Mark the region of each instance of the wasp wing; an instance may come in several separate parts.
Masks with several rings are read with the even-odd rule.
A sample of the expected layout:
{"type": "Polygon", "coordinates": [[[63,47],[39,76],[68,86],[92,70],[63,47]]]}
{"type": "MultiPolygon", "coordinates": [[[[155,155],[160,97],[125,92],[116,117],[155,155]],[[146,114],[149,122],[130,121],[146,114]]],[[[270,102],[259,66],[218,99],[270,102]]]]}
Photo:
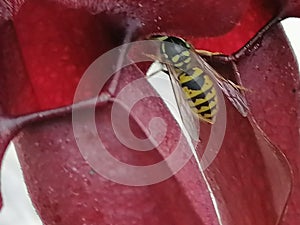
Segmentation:
{"type": "Polygon", "coordinates": [[[171,65],[166,64],[167,71],[172,87],[175,97],[180,116],[184,126],[192,139],[198,141],[199,139],[199,130],[200,132],[199,125],[199,118],[197,114],[192,111],[189,104],[187,99],[185,98],[185,94],[178,82],[176,78],[177,78],[177,73],[171,65]]]}
{"type": "Polygon", "coordinates": [[[202,67],[210,75],[212,75],[212,77],[221,89],[228,99],[240,113],[242,116],[246,117],[248,113],[249,109],[247,103],[247,102],[244,96],[240,91],[240,89],[245,89],[235,84],[231,81],[227,79],[226,79],[222,76],[206,62],[199,55],[196,57],[198,62],[202,67]]]}

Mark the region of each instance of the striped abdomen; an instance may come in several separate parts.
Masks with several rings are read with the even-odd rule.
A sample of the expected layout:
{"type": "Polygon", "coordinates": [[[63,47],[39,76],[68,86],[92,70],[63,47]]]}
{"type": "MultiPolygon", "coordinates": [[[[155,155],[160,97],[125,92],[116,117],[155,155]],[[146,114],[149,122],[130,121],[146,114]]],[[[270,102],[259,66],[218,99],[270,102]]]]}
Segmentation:
{"type": "Polygon", "coordinates": [[[198,114],[199,118],[205,121],[212,123],[214,122],[217,111],[217,103],[218,103],[217,99],[216,90],[213,82],[210,77],[206,74],[198,67],[193,67],[186,72],[182,72],[178,77],[179,82],[185,94],[191,108],[194,112],[198,114]]]}

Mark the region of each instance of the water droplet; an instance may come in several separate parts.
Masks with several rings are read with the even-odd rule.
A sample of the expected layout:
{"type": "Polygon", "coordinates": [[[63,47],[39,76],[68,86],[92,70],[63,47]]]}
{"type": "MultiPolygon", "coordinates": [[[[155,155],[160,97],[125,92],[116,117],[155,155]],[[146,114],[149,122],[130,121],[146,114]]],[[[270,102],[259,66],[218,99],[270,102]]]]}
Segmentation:
{"type": "Polygon", "coordinates": [[[82,180],[83,178],[84,183],[89,184],[90,183],[88,178],[84,175],[82,175],[82,180]]]}
{"type": "Polygon", "coordinates": [[[71,169],[72,171],[77,173],[78,171],[79,170],[75,167],[71,167],[71,169]]]}
{"type": "Polygon", "coordinates": [[[50,185],[48,188],[48,193],[50,194],[54,192],[54,190],[50,185]]]}
{"type": "Polygon", "coordinates": [[[95,207],[93,207],[96,212],[100,212],[99,208],[98,208],[94,206],[95,207]]]}
{"type": "Polygon", "coordinates": [[[92,169],[90,169],[89,174],[92,175],[96,174],[96,172],[92,169]]]}

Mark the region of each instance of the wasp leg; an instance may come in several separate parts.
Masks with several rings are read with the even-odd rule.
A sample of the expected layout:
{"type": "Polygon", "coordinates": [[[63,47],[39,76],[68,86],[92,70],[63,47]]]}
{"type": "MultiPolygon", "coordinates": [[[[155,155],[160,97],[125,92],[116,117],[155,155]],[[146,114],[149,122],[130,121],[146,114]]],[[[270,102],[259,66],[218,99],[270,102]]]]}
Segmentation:
{"type": "MultiPolygon", "coordinates": [[[[229,57],[231,56],[215,53],[207,54],[207,50],[206,52],[205,50],[203,55],[201,50],[200,50],[196,52],[203,58],[209,61],[214,62],[225,64],[226,64],[230,63],[232,67],[235,77],[238,83],[241,84],[241,77],[236,64],[235,60],[233,60],[229,57]]],[[[228,80],[221,76],[219,76],[219,79],[223,80],[227,80],[233,87],[242,91],[248,91],[250,90],[240,85],[235,84],[235,83],[230,80],[228,80]]]]}
{"type": "Polygon", "coordinates": [[[195,53],[196,52],[203,57],[211,57],[217,55],[222,55],[222,53],[220,52],[212,52],[205,50],[195,49],[195,53]]]}

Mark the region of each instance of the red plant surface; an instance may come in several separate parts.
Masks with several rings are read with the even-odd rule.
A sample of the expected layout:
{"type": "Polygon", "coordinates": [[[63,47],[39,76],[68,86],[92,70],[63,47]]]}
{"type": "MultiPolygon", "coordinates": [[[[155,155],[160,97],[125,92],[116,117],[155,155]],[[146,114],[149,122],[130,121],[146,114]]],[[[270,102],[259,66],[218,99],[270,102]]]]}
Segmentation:
{"type": "MultiPolygon", "coordinates": [[[[2,157],[8,141],[17,134],[14,140],[32,201],[45,225],[110,224],[126,225],[131,224],[152,225],[156,224],[193,225],[207,224],[251,225],[281,224],[296,225],[300,220],[299,203],[300,199],[299,146],[299,71],[288,42],[280,25],[276,25],[268,30],[256,49],[237,61],[242,84],[250,90],[246,95],[251,114],[250,118],[242,118],[231,105],[227,103],[227,124],[225,138],[217,158],[203,174],[198,171],[195,160],[190,160],[180,172],[165,181],[150,186],[134,187],[112,182],[95,173],[79,152],[72,129],[71,116],[60,116],[45,120],[34,120],[22,128],[22,119],[14,119],[15,116],[68,105],[72,103],[75,90],[83,73],[96,58],[108,50],[122,43],[132,32],[132,39],[142,39],[154,33],[160,33],[180,36],[190,41],[198,48],[231,54],[240,48],[272,18],[279,17],[300,16],[300,0],[253,0],[239,1],[231,0],[179,1],[175,0],[151,1],[61,1],[29,0],[22,4],[18,1],[0,4],[0,57],[1,151],[2,157]]],[[[159,149],[147,154],[132,152],[118,141],[111,127],[111,102],[97,108],[96,121],[101,139],[115,157],[130,164],[145,165],[160,161],[173,151],[181,131],[160,99],[139,102],[135,107],[130,127],[138,137],[145,137],[146,129],[141,124],[146,125],[153,116],[163,117],[168,125],[168,131],[159,149]]],[[[135,64],[121,71],[118,91],[128,83],[145,75],[135,64]]],[[[225,65],[216,65],[220,74],[229,75],[234,72],[225,65]]],[[[201,137],[204,142],[210,131],[209,126],[203,124],[201,137]]],[[[140,89],[147,93],[154,93],[145,80],[140,89]]],[[[91,142],[97,137],[90,136],[86,143],[91,142]]],[[[118,115],[121,119],[125,112],[120,111],[118,115]]],[[[88,132],[82,129],[82,137],[88,132]]],[[[128,98],[135,97],[133,92],[128,98]]]]}

